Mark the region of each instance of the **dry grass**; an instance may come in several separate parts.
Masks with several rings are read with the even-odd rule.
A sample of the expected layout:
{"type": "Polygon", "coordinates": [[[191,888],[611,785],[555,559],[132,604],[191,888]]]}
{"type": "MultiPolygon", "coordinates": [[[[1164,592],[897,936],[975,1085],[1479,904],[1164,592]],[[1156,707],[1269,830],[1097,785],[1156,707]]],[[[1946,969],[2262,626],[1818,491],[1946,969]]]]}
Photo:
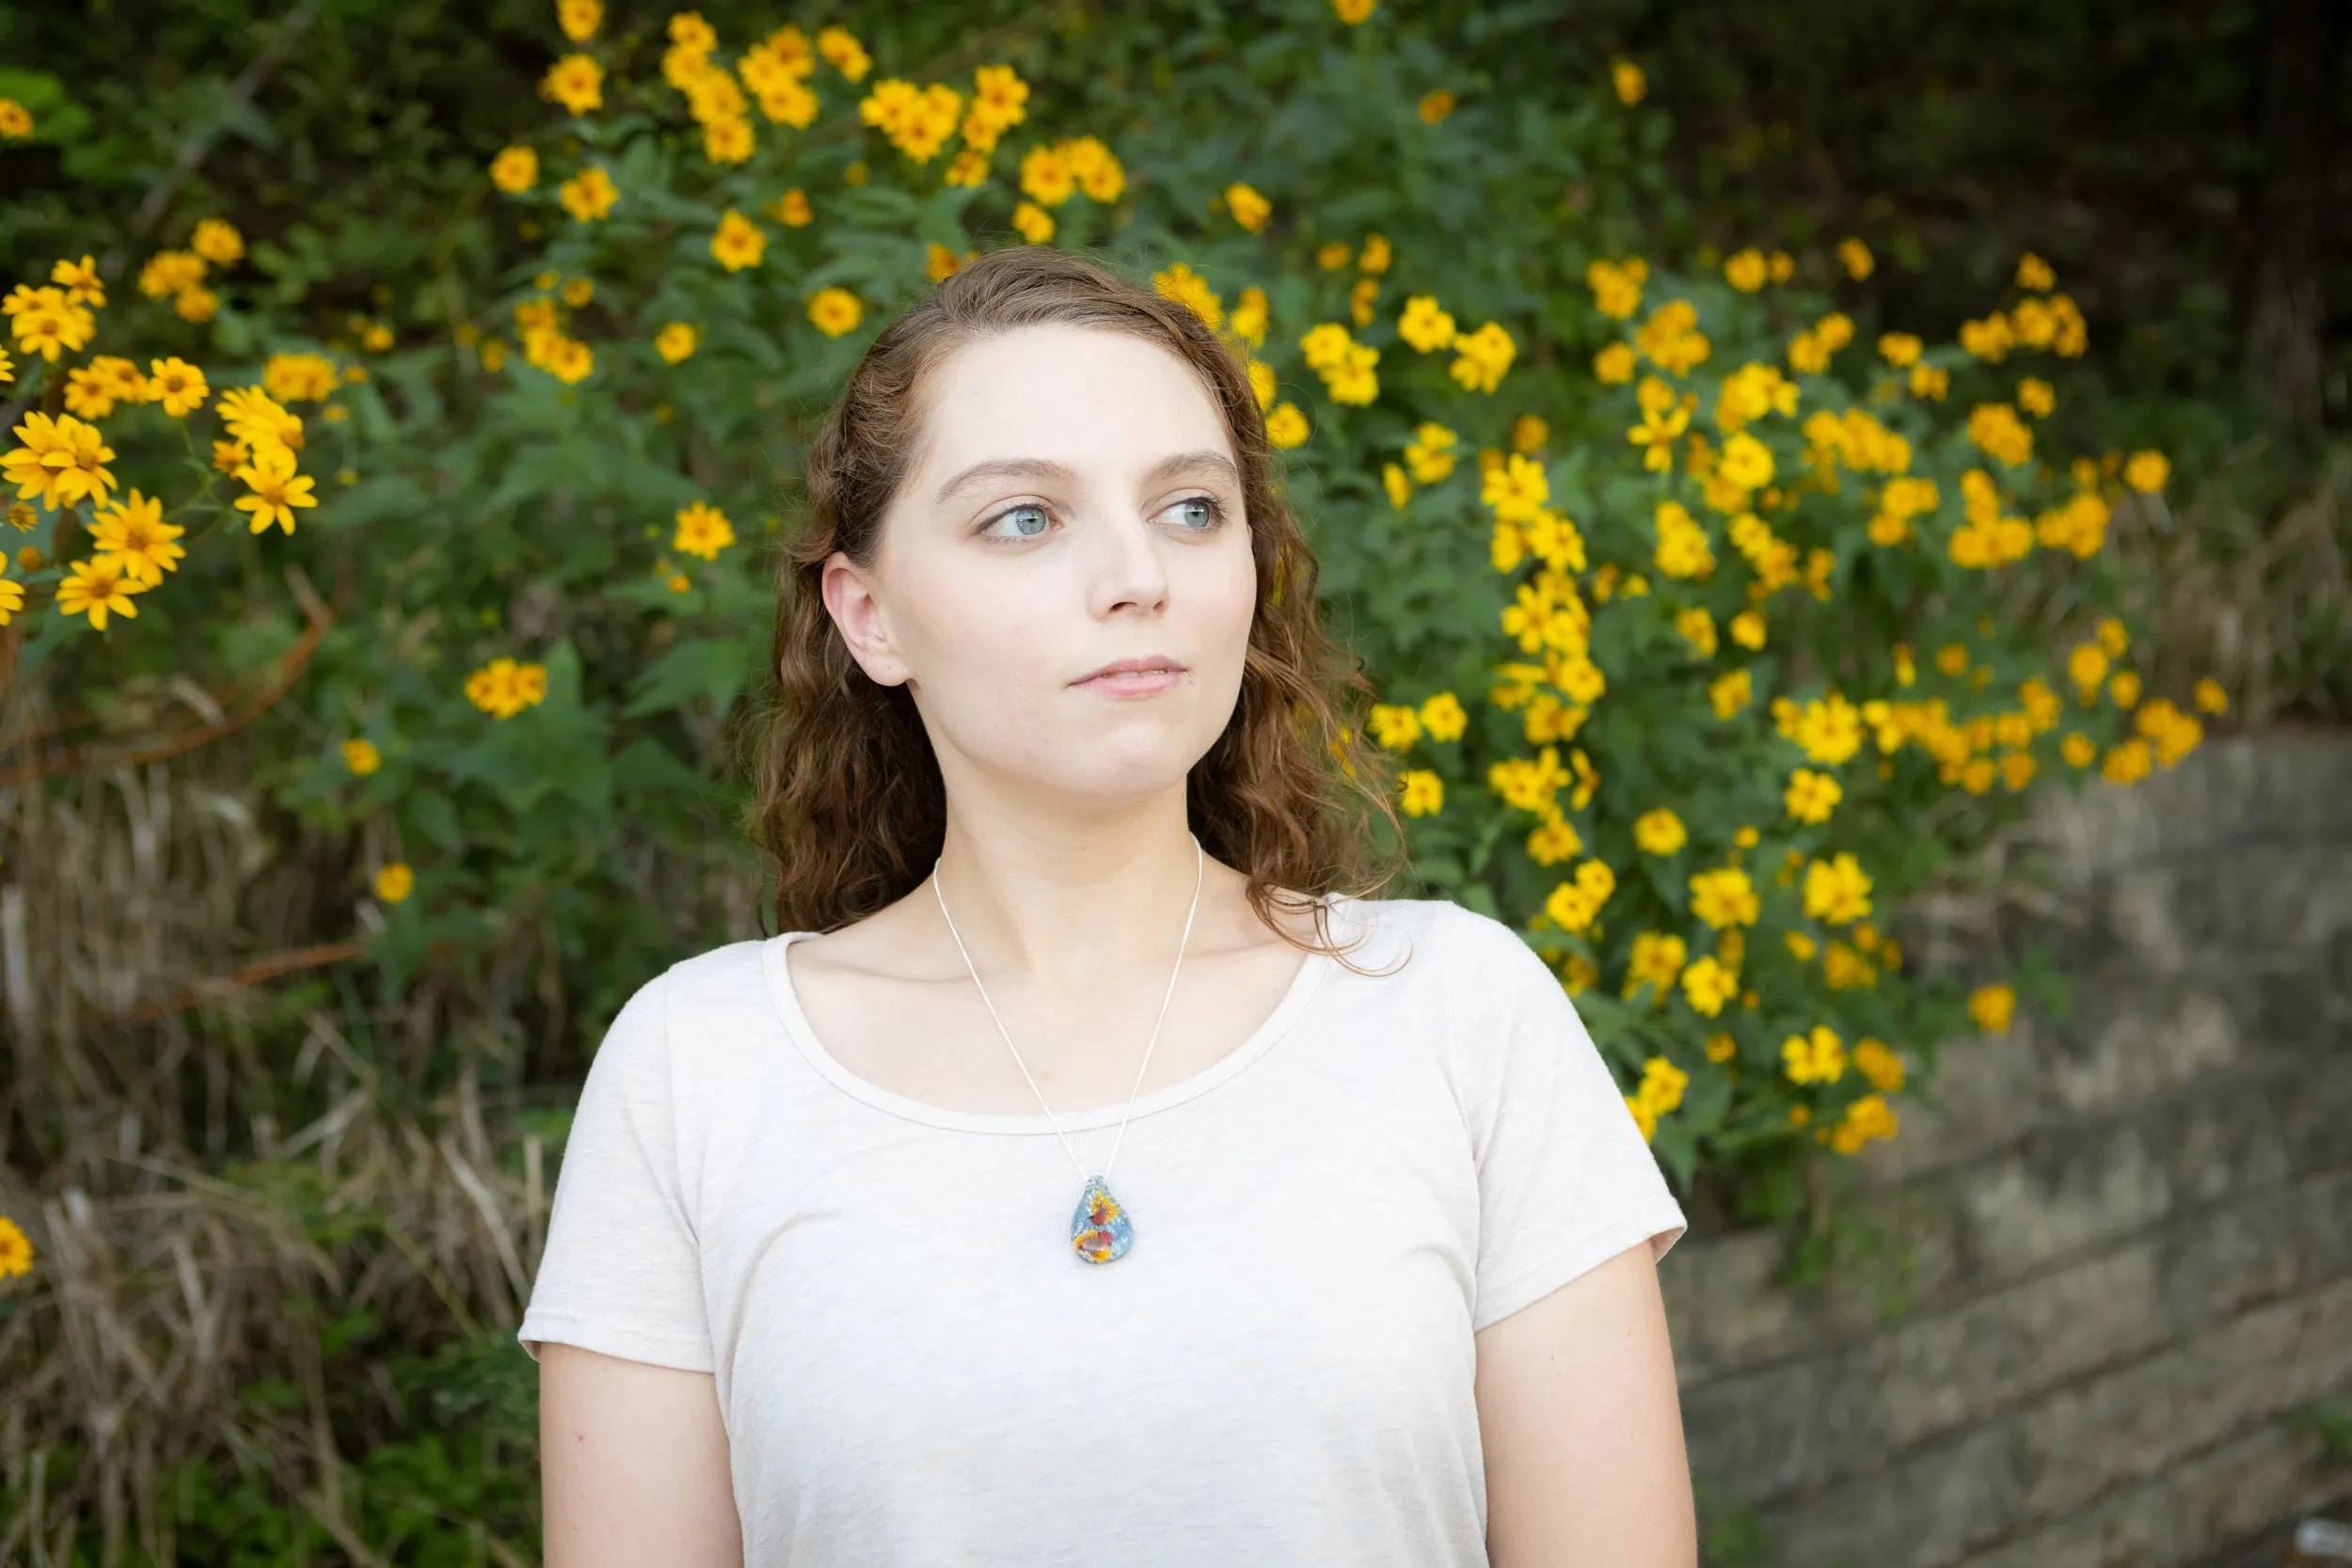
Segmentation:
{"type": "Polygon", "coordinates": [[[2285,499],[2269,505],[2249,499],[2275,455],[2259,447],[2243,448],[2222,469],[2198,485],[2176,511],[2158,498],[2128,509],[2117,519],[2120,562],[2134,584],[2157,647],[2154,690],[2184,692],[2200,674],[2217,677],[2233,696],[2233,726],[2255,729],[2284,720],[2341,721],[2352,718],[2352,446],[2339,444],[2324,449],[2285,499]]]}
{"type": "MultiPolygon", "coordinates": [[[[417,1418],[382,1359],[332,1349],[336,1322],[367,1312],[381,1325],[373,1341],[421,1354],[454,1340],[495,1345],[517,1324],[547,1217],[553,1164],[527,1113],[569,1102],[566,1087],[522,1088],[539,1037],[580,1026],[561,1002],[566,981],[535,928],[518,925],[490,951],[466,955],[469,983],[428,973],[397,997],[362,1001],[373,979],[358,966],[309,969],[302,949],[362,935],[352,890],[368,846],[266,817],[247,779],[268,725],[167,762],[0,788],[0,1212],[22,1222],[38,1248],[34,1273],[0,1290],[0,1563],[179,1561],[173,1494],[183,1474],[261,1476],[278,1502],[308,1514],[349,1563],[388,1561],[387,1546],[367,1537],[354,1460],[417,1418]],[[293,974],[248,986],[218,983],[291,953],[293,974]]],[[[702,866],[648,863],[676,907],[682,944],[752,908],[739,855],[720,844],[702,866]]],[[[535,1548],[476,1532],[485,1560],[519,1562],[535,1548]]],[[[20,690],[2,706],[0,734],[29,721],[36,696],[20,690]]]]}

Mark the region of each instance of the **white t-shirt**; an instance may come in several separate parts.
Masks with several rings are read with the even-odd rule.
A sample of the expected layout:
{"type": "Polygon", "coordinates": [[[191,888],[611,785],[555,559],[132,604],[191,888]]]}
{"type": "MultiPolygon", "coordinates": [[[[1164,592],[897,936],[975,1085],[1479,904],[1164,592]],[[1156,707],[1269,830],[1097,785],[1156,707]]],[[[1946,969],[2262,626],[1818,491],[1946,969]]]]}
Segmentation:
{"type": "MultiPolygon", "coordinates": [[[[676,965],[632,996],[594,1059],[564,1154],[544,1258],[519,1336],[715,1375],[749,1568],[1057,1568],[1061,1565],[1484,1565],[1486,1505],[1471,1336],[1637,1243],[1662,1258],[1685,1219],[1559,980],[1509,927],[1448,902],[1333,897],[1334,930],[1373,933],[1350,961],[1395,974],[1370,977],[1311,954],[1268,1019],[1227,1057],[1137,1100],[1110,1184],[1135,1225],[1132,1250],[1106,1265],[1080,1259],[1068,1239],[1081,1181],[1042,1114],[959,1114],[894,1094],[849,1073],[816,1039],[796,999],[783,952],[802,932],[724,946],[676,965]]],[[[1061,1118],[1080,1159],[1100,1163],[1125,1107],[1115,1103],[1061,1118]]]]}

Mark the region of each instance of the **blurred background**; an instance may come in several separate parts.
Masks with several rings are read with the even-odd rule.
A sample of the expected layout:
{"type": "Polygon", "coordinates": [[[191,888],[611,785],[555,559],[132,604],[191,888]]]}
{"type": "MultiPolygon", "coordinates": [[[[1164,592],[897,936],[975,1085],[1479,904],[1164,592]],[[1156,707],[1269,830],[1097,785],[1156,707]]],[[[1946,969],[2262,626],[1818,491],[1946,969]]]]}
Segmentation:
{"type": "Polygon", "coordinates": [[[64,0],[0,8],[0,281],[13,295],[7,417],[85,415],[184,532],[187,561],[110,602],[77,563],[138,554],[135,515],[25,481],[0,545],[0,1563],[536,1561],[535,1379],[514,1340],[580,1077],[618,1003],[677,957],[772,929],[740,817],[744,757],[798,443],[870,331],[974,246],[1041,239],[1111,254],[1261,355],[1331,622],[1383,695],[1350,752],[1401,791],[1417,886],[1519,924],[1577,995],[1695,1221],[1664,1268],[1710,1565],[2285,1563],[2296,1522],[2352,1509],[2352,17],[2326,0],[1904,0],[852,5],[598,5],[64,0]],[[1876,411],[1943,488],[1906,531],[1853,436],[1758,418],[1763,480],[1719,496],[1741,427],[1718,400],[1732,364],[1786,361],[1804,405],[1876,411]],[[1942,544],[2002,432],[1968,411],[2010,397],[2038,418],[2039,465],[1997,458],[2020,509],[2091,506],[2096,534],[1992,574],[1942,544]],[[1966,739],[1970,696],[2041,675],[2086,738],[1966,739]],[[1755,870],[1762,918],[1685,910],[1682,859],[1755,870]],[[1706,571],[1672,565],[1657,499],[1677,483],[1714,545],[1706,571]],[[1710,508],[1772,525],[1814,553],[1779,581],[1710,508]],[[1797,872],[1848,848],[1870,870],[1843,913],[1797,872]],[[1818,816],[1780,794],[1792,764],[1836,770],[1873,737],[1818,816]],[[2059,298],[2088,336],[2015,372],[2059,298]],[[47,309],[95,311],[96,339],[41,349],[47,309]],[[211,377],[194,414],[166,401],[167,360],[211,377]],[[1650,466],[1626,428],[1696,415],[1650,466]],[[1673,369],[1677,299],[1713,341],[1673,369]],[[128,356],[119,400],[67,375],[128,356]],[[1955,731],[1903,705],[1947,679],[1955,731]],[[222,393],[249,380],[272,409],[230,420],[222,393]],[[1424,348],[1407,296],[1453,312],[1424,348]],[[87,256],[104,299],[52,275],[87,256]],[[1690,985],[1708,943],[1725,998],[1690,985]]]}

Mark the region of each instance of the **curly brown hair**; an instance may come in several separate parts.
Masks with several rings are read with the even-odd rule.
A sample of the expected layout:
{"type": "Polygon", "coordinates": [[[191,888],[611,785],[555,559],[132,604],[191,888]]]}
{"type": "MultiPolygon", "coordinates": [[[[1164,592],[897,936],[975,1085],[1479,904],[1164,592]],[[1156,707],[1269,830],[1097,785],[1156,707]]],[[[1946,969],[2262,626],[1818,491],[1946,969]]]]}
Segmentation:
{"type": "Polygon", "coordinates": [[[859,920],[915,889],[943,846],[947,809],[940,769],[909,691],[872,681],[852,657],[821,601],[822,566],[837,550],[863,567],[874,562],[885,512],[907,475],[927,373],[962,343],[1050,323],[1124,334],[1161,347],[1195,370],[1223,417],[1239,469],[1259,591],[1232,719],[1187,780],[1188,817],[1205,850],[1246,873],[1248,899],[1262,920],[1301,947],[1336,954],[1321,895],[1335,890],[1373,896],[1401,870],[1401,849],[1375,854],[1374,819],[1386,820],[1392,847],[1403,840],[1383,756],[1363,745],[1355,714],[1374,694],[1358,660],[1328,641],[1317,620],[1315,559],[1277,491],[1263,420],[1244,363],[1194,312],[1077,256],[1038,245],[991,251],[961,267],[874,339],[806,453],[806,521],[783,550],[771,663],[777,685],[755,744],[750,832],[772,863],[780,928],[828,931],[859,920]],[[1299,943],[1272,911],[1315,901],[1314,939],[1299,943]]]}

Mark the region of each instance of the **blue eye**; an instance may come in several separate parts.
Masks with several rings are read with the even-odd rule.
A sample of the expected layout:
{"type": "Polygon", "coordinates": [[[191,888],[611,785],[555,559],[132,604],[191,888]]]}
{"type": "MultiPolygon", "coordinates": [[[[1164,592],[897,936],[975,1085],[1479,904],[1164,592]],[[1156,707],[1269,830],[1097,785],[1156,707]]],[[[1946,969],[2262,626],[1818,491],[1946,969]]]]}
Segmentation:
{"type": "Polygon", "coordinates": [[[1168,509],[1168,515],[1172,515],[1188,531],[1205,532],[1215,528],[1220,519],[1220,508],[1214,499],[1207,497],[1192,497],[1181,500],[1168,509]]]}
{"type": "Polygon", "coordinates": [[[1012,507],[992,518],[983,531],[993,533],[996,537],[1035,538],[1050,528],[1050,518],[1042,506],[1025,503],[1012,507]],[[1015,519],[1014,530],[1009,535],[998,531],[998,525],[1015,519]]]}

